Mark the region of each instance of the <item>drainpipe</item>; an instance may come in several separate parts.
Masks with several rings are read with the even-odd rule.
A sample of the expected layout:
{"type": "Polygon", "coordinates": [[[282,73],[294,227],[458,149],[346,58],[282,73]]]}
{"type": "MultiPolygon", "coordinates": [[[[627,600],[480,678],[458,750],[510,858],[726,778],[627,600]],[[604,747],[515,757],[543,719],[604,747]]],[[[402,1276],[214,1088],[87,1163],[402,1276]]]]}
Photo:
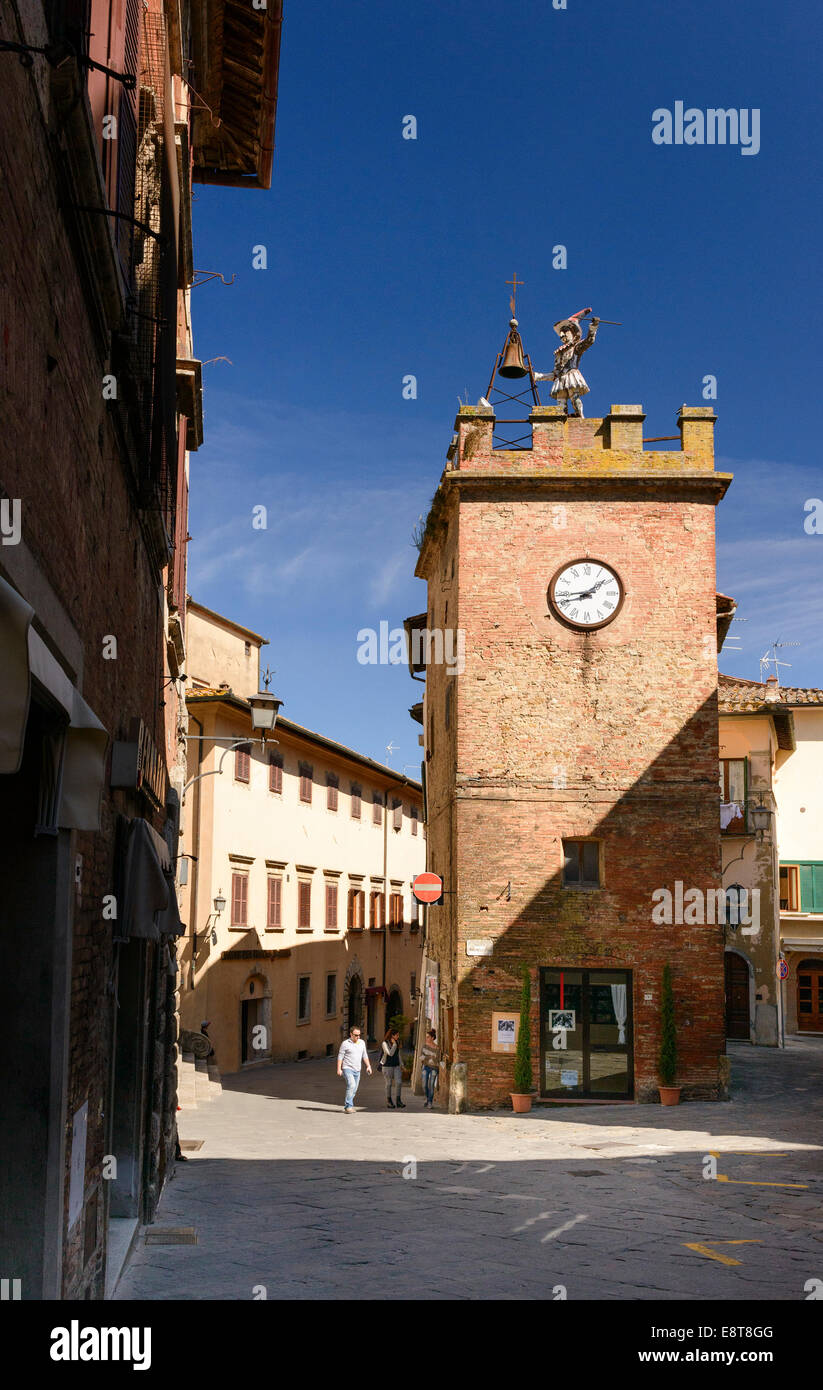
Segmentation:
{"type": "Polygon", "coordinates": [[[387,986],[386,976],[387,972],[387,946],[388,924],[388,879],[387,875],[388,813],[389,790],[388,786],[384,791],[384,808],[383,825],[384,831],[383,862],[384,894],[384,907],[382,966],[382,981],[384,992],[384,1003],[386,998],[385,993],[387,986]]]}
{"type": "MultiPolygon", "coordinates": [[[[198,857],[192,859],[192,880],[190,896],[192,967],[190,980],[193,987],[195,981],[196,965],[194,954],[197,934],[197,916],[199,881],[199,873],[201,808],[202,782],[197,780],[194,784],[195,795],[192,822],[192,854],[198,857]]],[[[204,725],[189,711],[189,719],[197,728],[200,736],[197,740],[197,771],[200,772],[203,759],[204,725]]]]}

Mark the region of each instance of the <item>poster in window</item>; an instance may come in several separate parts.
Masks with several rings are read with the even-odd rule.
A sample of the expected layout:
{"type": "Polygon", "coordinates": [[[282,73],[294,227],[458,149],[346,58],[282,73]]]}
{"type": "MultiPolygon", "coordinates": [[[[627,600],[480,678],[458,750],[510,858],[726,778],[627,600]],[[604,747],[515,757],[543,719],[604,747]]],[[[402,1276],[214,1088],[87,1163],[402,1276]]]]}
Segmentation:
{"type": "Polygon", "coordinates": [[[576,1011],[572,1009],[553,1009],[549,1011],[549,1027],[551,1031],[563,1030],[570,1031],[574,1031],[576,1024],[576,1011]]]}

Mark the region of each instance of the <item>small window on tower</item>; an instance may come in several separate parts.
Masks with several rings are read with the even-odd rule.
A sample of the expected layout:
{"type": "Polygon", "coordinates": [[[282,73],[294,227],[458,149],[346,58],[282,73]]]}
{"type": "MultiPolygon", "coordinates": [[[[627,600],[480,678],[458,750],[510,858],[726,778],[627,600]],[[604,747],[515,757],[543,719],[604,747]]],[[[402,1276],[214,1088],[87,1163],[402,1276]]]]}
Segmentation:
{"type": "Polygon", "coordinates": [[[586,887],[601,887],[600,860],[600,842],[595,840],[585,840],[579,841],[563,840],[564,863],[563,872],[563,882],[565,886],[586,887]]]}

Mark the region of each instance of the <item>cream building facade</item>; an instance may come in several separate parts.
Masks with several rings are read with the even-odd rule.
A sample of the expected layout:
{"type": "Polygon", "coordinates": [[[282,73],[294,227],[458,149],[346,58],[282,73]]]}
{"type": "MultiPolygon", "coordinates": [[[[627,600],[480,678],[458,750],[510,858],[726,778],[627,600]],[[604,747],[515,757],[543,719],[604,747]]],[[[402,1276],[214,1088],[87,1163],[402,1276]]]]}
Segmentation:
{"type": "Polygon", "coordinates": [[[264,746],[252,731],[248,696],[257,692],[261,636],[190,601],[188,613],[189,768],[183,815],[182,853],[188,856],[181,914],[188,927],[181,956],[181,1025],[195,1031],[206,1019],[221,1073],[264,1061],[333,1055],[353,1022],[372,1038],[381,1037],[391,1016],[416,1017],[423,921],[411,892],[412,879],[426,866],[421,784],[281,716],[264,746]]]}
{"type": "Polygon", "coordinates": [[[755,922],[726,928],[726,1034],[763,1045],[779,1045],[786,1033],[823,1032],[823,690],[780,687],[773,676],[764,682],[719,677],[720,746],[720,787],[724,888],[736,885],[759,892],[755,922]],[[755,830],[754,808],[766,808],[765,829],[755,830]]]}

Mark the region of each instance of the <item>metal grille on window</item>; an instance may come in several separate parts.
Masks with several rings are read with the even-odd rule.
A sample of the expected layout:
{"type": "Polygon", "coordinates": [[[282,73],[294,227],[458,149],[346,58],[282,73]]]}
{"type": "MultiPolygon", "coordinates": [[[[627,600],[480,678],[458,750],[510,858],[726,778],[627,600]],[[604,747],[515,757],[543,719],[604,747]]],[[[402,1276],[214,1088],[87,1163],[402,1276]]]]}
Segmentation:
{"type": "Polygon", "coordinates": [[[167,86],[167,42],[164,16],[144,12],[140,60],[134,217],[158,235],[134,228],[131,321],[141,459],[141,505],[160,510],[168,538],[174,535],[177,470],[176,424],[176,340],[177,272],[172,196],[168,169],[165,133],[167,86]]]}

